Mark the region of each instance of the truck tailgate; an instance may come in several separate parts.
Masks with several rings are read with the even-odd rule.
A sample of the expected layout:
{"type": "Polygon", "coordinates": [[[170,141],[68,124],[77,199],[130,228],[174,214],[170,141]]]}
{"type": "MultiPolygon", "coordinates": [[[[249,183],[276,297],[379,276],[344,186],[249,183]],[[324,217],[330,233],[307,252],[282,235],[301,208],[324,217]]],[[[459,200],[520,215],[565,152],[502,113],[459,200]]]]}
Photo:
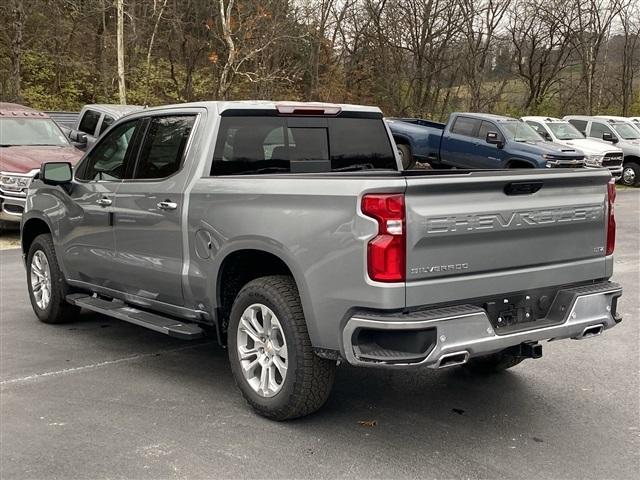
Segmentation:
{"type": "Polygon", "coordinates": [[[604,278],[607,272],[606,233],[607,185],[611,175],[605,170],[556,171],[536,170],[511,170],[500,172],[473,172],[464,174],[407,176],[406,205],[407,267],[406,300],[408,307],[460,300],[604,278]]]}

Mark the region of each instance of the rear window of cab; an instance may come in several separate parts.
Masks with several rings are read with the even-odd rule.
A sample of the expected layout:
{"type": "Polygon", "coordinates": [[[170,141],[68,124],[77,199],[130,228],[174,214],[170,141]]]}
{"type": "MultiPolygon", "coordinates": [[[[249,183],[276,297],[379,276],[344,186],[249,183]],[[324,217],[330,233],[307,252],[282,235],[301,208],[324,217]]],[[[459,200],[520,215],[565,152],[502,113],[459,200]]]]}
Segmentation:
{"type": "Polygon", "coordinates": [[[375,118],[280,116],[243,116],[222,116],[211,172],[212,176],[281,173],[316,173],[378,169],[397,170],[394,150],[381,117],[375,118]]]}

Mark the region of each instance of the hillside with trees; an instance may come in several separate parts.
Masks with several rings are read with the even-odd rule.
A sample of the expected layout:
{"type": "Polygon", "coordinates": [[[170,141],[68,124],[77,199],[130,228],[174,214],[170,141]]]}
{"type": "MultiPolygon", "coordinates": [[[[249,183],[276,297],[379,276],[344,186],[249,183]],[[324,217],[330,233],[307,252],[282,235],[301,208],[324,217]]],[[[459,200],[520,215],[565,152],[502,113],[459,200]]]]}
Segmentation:
{"type": "Polygon", "coordinates": [[[77,109],[84,103],[127,103],[152,105],[210,99],[283,99],[377,104],[389,115],[442,118],[455,109],[514,114],[640,114],[640,0],[148,0],[4,0],[0,6],[0,97],[6,101],[16,101],[44,109],[77,109]]]}

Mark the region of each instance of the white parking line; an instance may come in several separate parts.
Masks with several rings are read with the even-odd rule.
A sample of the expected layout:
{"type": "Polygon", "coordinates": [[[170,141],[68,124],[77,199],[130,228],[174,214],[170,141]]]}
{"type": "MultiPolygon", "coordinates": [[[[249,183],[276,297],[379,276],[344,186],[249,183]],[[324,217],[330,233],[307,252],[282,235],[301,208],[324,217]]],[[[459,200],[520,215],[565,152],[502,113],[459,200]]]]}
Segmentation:
{"type": "Polygon", "coordinates": [[[34,374],[22,377],[0,381],[0,387],[32,381],[50,377],[54,377],[71,373],[81,372],[87,370],[133,361],[162,354],[182,351],[200,346],[210,344],[208,343],[198,343],[200,344],[186,346],[143,354],[139,354],[117,359],[76,367],[49,372],[34,374]]]}

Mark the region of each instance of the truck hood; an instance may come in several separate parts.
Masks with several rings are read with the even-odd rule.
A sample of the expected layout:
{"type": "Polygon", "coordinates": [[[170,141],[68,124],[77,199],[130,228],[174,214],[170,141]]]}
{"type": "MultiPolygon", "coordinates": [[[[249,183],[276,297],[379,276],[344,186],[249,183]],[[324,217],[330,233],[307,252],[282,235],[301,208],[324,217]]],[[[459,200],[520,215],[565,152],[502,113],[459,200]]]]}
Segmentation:
{"type": "Polygon", "coordinates": [[[4,172],[19,173],[28,173],[35,169],[39,169],[42,163],[50,161],[66,161],[75,165],[84,153],[71,146],[13,146],[0,148],[0,171],[4,172]]]}
{"type": "Polygon", "coordinates": [[[583,157],[583,152],[576,148],[559,144],[553,142],[542,141],[538,142],[514,142],[514,143],[520,151],[538,155],[547,154],[561,157],[565,156],[568,158],[574,158],[577,156],[583,157]]]}
{"type": "Polygon", "coordinates": [[[561,141],[561,144],[578,149],[588,155],[602,155],[608,153],[616,153],[621,154],[622,152],[619,148],[611,146],[611,144],[607,145],[595,140],[585,138],[581,139],[561,141]]]}
{"type": "Polygon", "coordinates": [[[640,148],[640,139],[636,139],[632,140],[621,140],[619,143],[624,146],[627,147],[633,147],[640,148]]]}

